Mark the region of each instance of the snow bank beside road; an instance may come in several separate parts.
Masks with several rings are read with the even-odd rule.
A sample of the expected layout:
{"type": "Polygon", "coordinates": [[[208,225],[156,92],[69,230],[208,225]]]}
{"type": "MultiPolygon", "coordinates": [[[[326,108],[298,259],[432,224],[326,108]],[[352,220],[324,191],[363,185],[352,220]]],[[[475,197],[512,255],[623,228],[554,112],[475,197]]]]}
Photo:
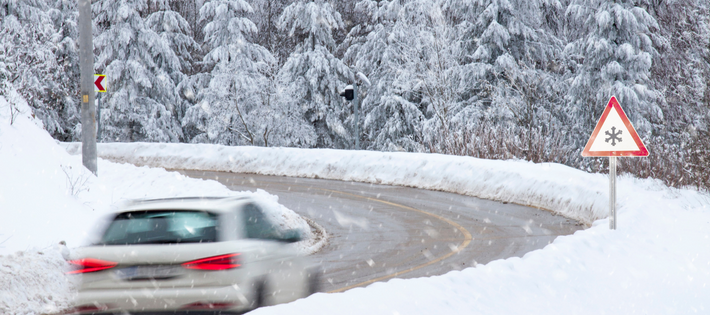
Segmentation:
{"type": "MultiPolygon", "coordinates": [[[[538,164],[522,161],[499,161],[433,154],[401,153],[392,153],[319,149],[315,150],[287,148],[235,147],[201,144],[112,143],[98,145],[98,156],[113,161],[167,168],[204,170],[331,179],[406,186],[446,191],[488,199],[521,204],[550,210],[590,225],[594,221],[607,215],[608,181],[605,176],[588,174],[559,164],[538,164]]],[[[65,143],[67,151],[74,154],[80,153],[80,143],[65,143]]],[[[619,199],[619,206],[624,207],[624,199],[619,199]]]]}
{"type": "Polygon", "coordinates": [[[101,217],[114,210],[115,204],[123,200],[148,197],[152,198],[201,195],[208,196],[251,195],[272,206],[275,211],[269,213],[273,221],[287,228],[304,230],[305,241],[298,243],[304,251],[311,252],[324,243],[314,237],[309,226],[303,218],[278,203],[278,197],[261,190],[254,192],[235,192],[216,182],[189,178],[174,172],[98,160],[99,177],[94,176],[83,167],[80,156],[71,156],[43,129],[40,122],[31,116],[32,111],[20,95],[13,91],[8,95],[0,95],[0,314],[51,314],[66,308],[74,291],[72,285],[64,274],[67,264],[64,260],[62,250],[67,251],[66,247],[57,245],[62,240],[71,248],[83,244],[93,229],[92,225],[101,217]],[[10,99],[17,110],[11,125],[10,105],[6,98],[10,99]]]}
{"type": "MultiPolygon", "coordinates": [[[[288,314],[299,315],[328,314],[335,308],[339,314],[563,314],[710,314],[710,196],[691,191],[670,189],[654,181],[625,179],[619,187],[626,204],[619,210],[618,230],[608,230],[608,219],[596,221],[592,227],[569,236],[561,236],[543,249],[531,252],[520,258],[505,259],[435,277],[390,281],[331,295],[319,294],[290,304],[271,307],[254,311],[254,315],[288,314]]],[[[585,177],[572,171],[569,175],[585,177]]]]}
{"type": "Polygon", "coordinates": [[[63,273],[68,270],[58,244],[41,251],[31,251],[21,252],[8,256],[0,256],[0,314],[56,314],[70,307],[70,299],[77,285],[63,273]]]}

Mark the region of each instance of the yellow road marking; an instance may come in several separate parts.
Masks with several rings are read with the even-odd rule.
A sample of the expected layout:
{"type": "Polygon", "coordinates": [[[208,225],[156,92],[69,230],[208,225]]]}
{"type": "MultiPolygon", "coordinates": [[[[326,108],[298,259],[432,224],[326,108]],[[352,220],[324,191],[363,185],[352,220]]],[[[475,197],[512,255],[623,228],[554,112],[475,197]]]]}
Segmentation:
{"type": "Polygon", "coordinates": [[[448,258],[467,247],[472,239],[472,235],[461,225],[451,220],[441,216],[408,206],[395,203],[375,198],[358,195],[329,189],[320,189],[322,190],[340,194],[347,195],[372,201],[378,202],[403,209],[420,213],[431,216],[447,223],[453,226],[457,229],[464,235],[464,239],[458,247],[456,251],[452,251],[440,257],[423,264],[416,266],[397,272],[359,283],[334,290],[329,291],[326,293],[336,293],[345,291],[353,288],[367,285],[376,282],[395,277],[436,263],[448,258]]]}
{"type": "MultiPolygon", "coordinates": [[[[469,245],[472,240],[472,236],[469,231],[459,224],[451,220],[441,216],[408,206],[395,203],[379,199],[330,189],[314,188],[320,190],[350,196],[358,198],[381,203],[430,216],[445,222],[453,226],[461,232],[464,236],[464,240],[457,247],[457,251],[452,251],[440,257],[423,264],[416,266],[397,272],[359,283],[351,285],[334,290],[329,291],[326,293],[336,293],[345,291],[353,288],[367,285],[376,282],[392,278],[413,271],[417,270],[441,261],[448,258],[462,250],[469,245]]],[[[270,184],[297,186],[304,187],[304,185],[289,183],[272,183],[270,184]]]]}

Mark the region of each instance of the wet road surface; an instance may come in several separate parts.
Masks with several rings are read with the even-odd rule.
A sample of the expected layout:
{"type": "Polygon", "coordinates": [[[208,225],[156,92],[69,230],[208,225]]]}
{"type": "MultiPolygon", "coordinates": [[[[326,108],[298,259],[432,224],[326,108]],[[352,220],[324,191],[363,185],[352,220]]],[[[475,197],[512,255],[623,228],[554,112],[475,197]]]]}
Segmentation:
{"type": "Polygon", "coordinates": [[[569,235],[584,227],[579,223],[547,211],[513,204],[506,204],[457,194],[404,187],[329,180],[205,171],[179,171],[187,176],[216,180],[236,191],[263,189],[279,197],[279,202],[301,215],[312,219],[325,228],[329,237],[329,244],[311,257],[324,268],[320,291],[337,292],[393,278],[409,278],[436,275],[510,257],[521,257],[527,252],[543,248],[559,235],[569,235]]]}

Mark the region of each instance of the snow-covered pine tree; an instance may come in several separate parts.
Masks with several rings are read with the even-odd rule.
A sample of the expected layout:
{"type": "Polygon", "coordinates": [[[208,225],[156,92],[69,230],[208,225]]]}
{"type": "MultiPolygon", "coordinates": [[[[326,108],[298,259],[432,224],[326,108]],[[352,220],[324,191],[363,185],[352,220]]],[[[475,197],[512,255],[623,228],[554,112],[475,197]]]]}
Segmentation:
{"type": "Polygon", "coordinates": [[[523,69],[549,70],[558,67],[557,62],[561,54],[563,43],[553,35],[544,30],[556,27],[550,26],[543,11],[548,12],[561,7],[558,0],[488,0],[480,1],[446,0],[442,6],[453,21],[458,21],[457,28],[459,32],[458,40],[463,44],[467,52],[464,56],[461,76],[463,85],[470,87],[470,92],[462,95],[466,97],[472,97],[468,101],[486,109],[488,118],[500,120],[512,117],[511,109],[506,106],[506,100],[498,98],[504,103],[494,102],[498,88],[510,88],[510,81],[526,73],[523,69]]]}
{"type": "Polygon", "coordinates": [[[163,38],[168,42],[178,58],[180,63],[180,68],[170,70],[180,70],[171,72],[172,79],[176,82],[180,82],[183,78],[183,74],[189,74],[193,72],[193,63],[194,65],[193,55],[200,50],[199,44],[193,39],[193,32],[187,20],[181,16],[178,12],[172,10],[170,5],[169,0],[153,0],[153,7],[157,10],[148,15],[145,20],[145,25],[163,38]]]}
{"type": "Polygon", "coordinates": [[[556,37],[561,40],[564,40],[565,10],[568,5],[570,0],[540,0],[539,5],[541,16],[541,25],[543,30],[549,34],[556,37]]]}
{"type": "Polygon", "coordinates": [[[263,141],[263,145],[268,146],[297,147],[314,147],[317,139],[314,126],[305,119],[306,108],[299,104],[299,100],[293,97],[299,92],[290,90],[295,87],[288,82],[280,81],[284,78],[277,75],[277,64],[272,64],[267,75],[267,85],[263,86],[261,92],[261,105],[252,112],[248,118],[256,128],[260,139],[259,143],[263,141]]]}
{"type": "Polygon", "coordinates": [[[172,43],[149,28],[140,15],[147,8],[147,0],[100,0],[92,4],[96,34],[94,44],[99,53],[95,67],[108,77],[108,92],[101,96],[102,140],[117,141],[136,141],[179,142],[183,135],[179,123],[172,113],[178,100],[172,75],[181,69],[180,60],[172,49],[172,43]]]}
{"type": "Polygon", "coordinates": [[[448,136],[453,122],[462,111],[462,103],[458,102],[460,90],[457,69],[461,45],[452,41],[453,33],[436,1],[418,0],[402,3],[398,0],[377,2],[366,0],[358,3],[358,9],[370,18],[367,24],[354,27],[346,41],[352,43],[345,55],[347,60],[354,63],[357,69],[367,75],[373,82],[362,105],[366,112],[365,125],[372,149],[387,150],[423,151],[448,136]],[[363,40],[360,34],[362,29],[372,29],[363,40]]]}
{"type": "Polygon", "coordinates": [[[264,134],[268,134],[268,129],[275,128],[264,124],[264,118],[257,110],[263,107],[261,95],[264,86],[268,86],[268,80],[265,74],[271,64],[275,62],[271,54],[263,47],[249,41],[250,34],[257,31],[255,24],[246,16],[254,11],[245,0],[214,0],[205,3],[200,10],[200,20],[206,23],[204,28],[205,44],[207,52],[203,62],[212,69],[210,75],[200,74],[191,79],[192,83],[183,87],[189,90],[197,89],[196,104],[188,109],[182,124],[192,135],[191,142],[216,143],[230,145],[256,145],[261,143],[264,134]]]}
{"type": "MultiPolygon", "coordinates": [[[[194,40],[193,32],[187,20],[177,12],[172,10],[168,0],[152,1],[151,8],[156,11],[149,14],[145,20],[146,26],[164,39],[169,44],[179,61],[180,68],[171,68],[170,76],[173,82],[179,85],[184,81],[189,80],[188,75],[196,73],[197,66],[193,56],[198,55],[201,51],[200,45],[194,40]]],[[[172,114],[178,121],[182,121],[186,111],[191,103],[187,98],[183,90],[177,89],[178,97],[172,110],[172,114]]],[[[182,135],[186,136],[184,130],[182,135]]]]}
{"type": "Polygon", "coordinates": [[[373,33],[383,33],[382,28],[388,26],[386,33],[390,31],[391,27],[396,19],[395,17],[387,17],[386,12],[392,11],[395,16],[398,9],[387,10],[393,4],[389,1],[361,0],[356,3],[354,16],[358,14],[360,22],[354,25],[350,30],[340,45],[337,51],[344,51],[343,61],[354,66],[359,70],[364,73],[372,74],[372,69],[377,66],[377,62],[369,63],[371,62],[357,64],[359,55],[372,53],[372,56],[378,56],[378,52],[372,52],[367,49],[361,49],[368,41],[369,34],[373,33]]]}
{"type": "Polygon", "coordinates": [[[5,67],[9,75],[9,83],[26,99],[33,110],[33,114],[42,120],[46,129],[52,134],[56,136],[72,138],[66,134],[68,126],[62,123],[62,114],[73,116],[72,102],[66,98],[76,91],[69,91],[64,84],[66,78],[64,72],[58,71],[63,65],[58,65],[58,57],[55,53],[64,42],[65,36],[57,32],[52,15],[60,15],[44,0],[30,0],[24,1],[0,0],[0,47],[3,51],[5,67]]]}
{"type": "Polygon", "coordinates": [[[581,149],[586,141],[586,135],[590,134],[611,96],[616,96],[642,138],[650,137],[654,125],[663,119],[663,113],[655,101],[659,94],[649,84],[653,56],[656,52],[651,39],[651,32],[658,28],[657,22],[645,9],[635,6],[631,0],[573,0],[567,9],[566,14],[569,23],[566,29],[567,36],[571,41],[565,49],[565,54],[573,67],[570,88],[567,98],[574,111],[573,116],[576,120],[573,132],[579,135],[577,147],[581,149]]]}
{"type": "Polygon", "coordinates": [[[653,55],[649,85],[660,94],[656,101],[663,114],[663,118],[653,130],[653,137],[643,139],[651,152],[650,159],[632,159],[623,163],[620,171],[627,171],[639,176],[661,178],[668,184],[681,187],[693,185],[707,189],[710,184],[710,140],[710,92],[708,78],[710,74],[710,2],[693,0],[658,1],[650,0],[638,0],[635,5],[642,7],[657,20],[659,27],[649,35],[658,53],[653,55]]]}
{"type": "Polygon", "coordinates": [[[187,23],[190,29],[193,33],[193,39],[198,42],[202,42],[202,35],[200,31],[202,28],[199,23],[199,10],[202,6],[205,0],[171,0],[170,2],[172,10],[178,12],[184,19],[187,23]]]}
{"type": "Polygon", "coordinates": [[[78,47],[77,43],[78,35],[77,23],[78,19],[78,12],[76,0],[54,0],[53,9],[48,11],[54,22],[58,40],[55,52],[58,67],[53,78],[55,82],[51,97],[57,104],[57,113],[60,130],[50,133],[54,138],[63,141],[78,141],[81,132],[80,101],[80,76],[78,47]]]}
{"type": "Polygon", "coordinates": [[[333,39],[339,44],[334,54],[341,59],[349,46],[348,44],[343,42],[349,35],[353,28],[359,25],[367,24],[370,19],[367,15],[362,14],[358,7],[360,0],[350,0],[346,1],[332,1],[331,4],[335,10],[341,15],[341,20],[343,21],[344,29],[337,29],[333,30],[333,39]]]}
{"type": "Polygon", "coordinates": [[[356,70],[365,74],[373,84],[366,89],[362,89],[364,97],[361,102],[361,107],[364,113],[363,128],[367,137],[362,143],[369,149],[384,150],[394,150],[421,151],[421,147],[414,135],[421,135],[420,124],[423,116],[417,106],[401,98],[389,98],[387,102],[383,102],[384,96],[389,93],[397,66],[393,59],[389,39],[402,6],[401,1],[397,0],[376,1],[372,0],[362,0],[357,3],[356,9],[360,15],[368,17],[364,22],[353,27],[344,41],[342,45],[348,47],[344,55],[344,60],[353,65],[356,70]]]}
{"type": "Polygon", "coordinates": [[[317,136],[317,147],[342,148],[351,148],[355,142],[351,133],[354,117],[350,102],[345,103],[339,95],[339,91],[352,82],[354,77],[350,69],[339,59],[334,56],[335,44],[332,31],[344,27],[340,16],[328,2],[322,0],[308,1],[301,0],[286,7],[279,20],[279,29],[291,36],[300,42],[279,72],[280,82],[287,82],[292,95],[306,111],[306,118],[314,125],[317,136]]]}
{"type": "Polygon", "coordinates": [[[391,89],[385,96],[384,101],[393,96],[395,100],[400,97],[414,103],[422,113],[421,144],[428,150],[440,151],[435,146],[443,146],[456,130],[460,121],[466,113],[459,96],[462,92],[458,70],[459,61],[462,53],[461,46],[454,39],[454,30],[446,23],[443,12],[436,1],[428,0],[415,0],[405,4],[400,11],[389,40],[391,49],[390,54],[400,56],[394,59],[399,63],[392,66],[394,71],[398,66],[403,71],[395,70],[391,89]]]}
{"type": "Polygon", "coordinates": [[[251,0],[250,3],[254,10],[250,17],[257,27],[258,33],[254,36],[253,41],[269,50],[276,59],[279,65],[283,65],[288,57],[293,51],[297,42],[286,34],[278,30],[278,19],[285,7],[291,4],[294,0],[251,0]]]}
{"type": "Polygon", "coordinates": [[[487,0],[479,1],[445,0],[442,5],[445,12],[458,31],[458,42],[462,43],[465,53],[457,70],[461,85],[460,102],[466,104],[465,126],[459,127],[474,130],[472,138],[481,137],[480,132],[491,133],[511,140],[507,143],[490,144],[491,150],[496,152],[492,157],[516,157],[537,160],[541,154],[530,152],[543,152],[542,148],[553,148],[560,143],[550,143],[548,139],[555,139],[553,133],[565,134],[560,121],[564,119],[563,102],[559,95],[565,88],[560,78],[564,69],[561,65],[563,42],[556,36],[561,30],[561,21],[556,20],[562,12],[563,4],[556,0],[487,0]],[[511,148],[522,148],[517,152],[511,152],[511,148]]]}
{"type": "MultiPolygon", "coordinates": [[[[7,52],[4,43],[0,41],[0,95],[5,96],[9,95],[12,88],[11,83],[12,74],[10,72],[7,65],[8,62],[7,57],[7,52]]],[[[5,112],[9,112],[13,110],[11,106],[10,108],[0,108],[0,111],[5,112]]]]}
{"type": "Polygon", "coordinates": [[[710,75],[710,2],[693,0],[659,1],[638,1],[658,20],[659,26],[658,31],[650,34],[658,53],[654,57],[651,72],[651,78],[652,86],[664,96],[659,101],[665,118],[663,122],[668,132],[684,132],[690,127],[710,132],[710,114],[707,109],[710,102],[710,83],[707,79],[710,75]]]}

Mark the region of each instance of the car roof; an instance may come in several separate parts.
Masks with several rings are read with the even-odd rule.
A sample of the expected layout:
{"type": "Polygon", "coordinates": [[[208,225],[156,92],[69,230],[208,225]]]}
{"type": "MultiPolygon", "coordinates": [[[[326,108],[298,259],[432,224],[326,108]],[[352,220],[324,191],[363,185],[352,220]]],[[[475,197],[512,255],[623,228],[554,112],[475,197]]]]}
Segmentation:
{"type": "Polygon", "coordinates": [[[239,205],[248,203],[253,201],[253,199],[245,196],[233,197],[206,197],[180,197],[170,198],[148,199],[141,199],[133,200],[122,206],[119,212],[145,211],[150,210],[208,210],[212,212],[216,212],[221,213],[229,211],[239,205]]]}

